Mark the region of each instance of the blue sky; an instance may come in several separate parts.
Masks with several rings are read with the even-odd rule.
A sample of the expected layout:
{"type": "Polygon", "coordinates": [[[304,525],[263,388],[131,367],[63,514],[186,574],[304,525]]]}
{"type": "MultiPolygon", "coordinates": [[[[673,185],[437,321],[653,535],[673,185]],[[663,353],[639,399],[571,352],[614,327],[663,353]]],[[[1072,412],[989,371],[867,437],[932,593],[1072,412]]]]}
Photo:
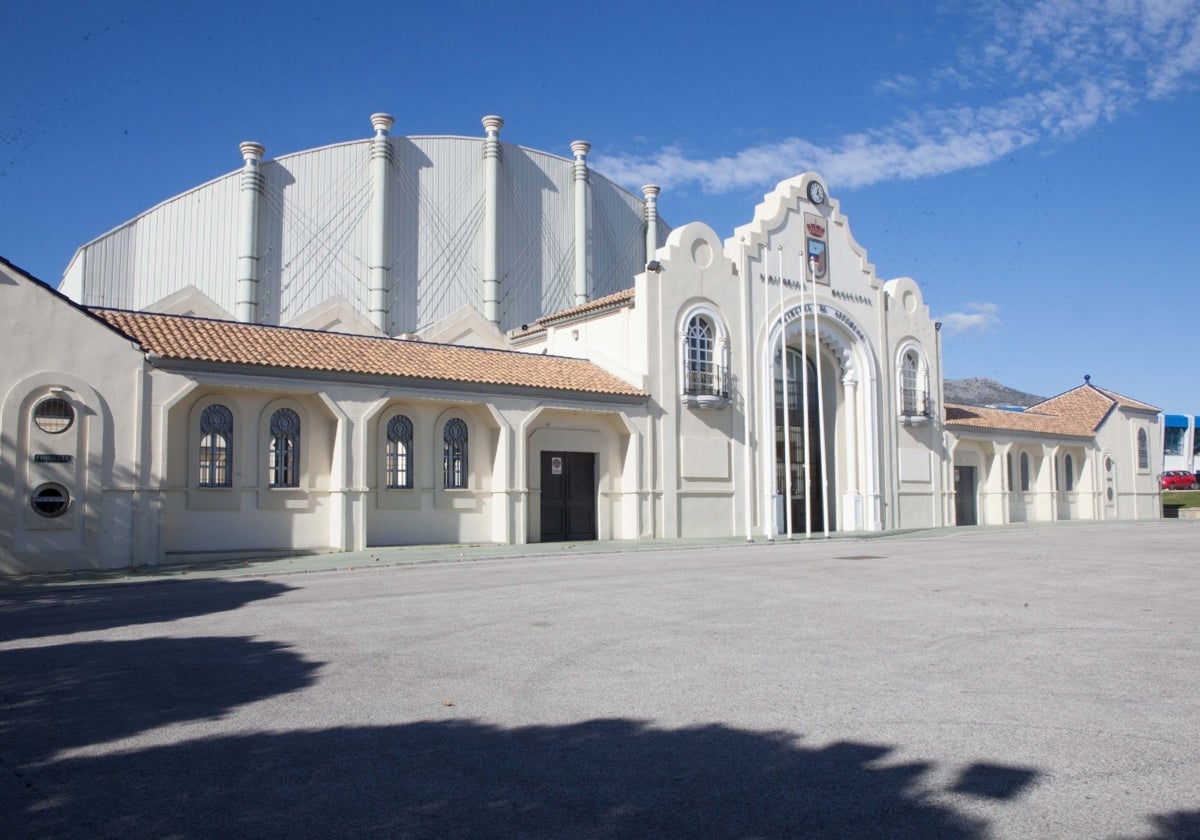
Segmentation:
{"type": "Polygon", "coordinates": [[[777,181],[811,168],[821,171],[882,278],[913,276],[943,328],[946,376],[985,376],[1050,397],[1092,376],[1095,383],[1177,412],[1200,413],[1200,267],[1200,1],[1058,0],[1051,2],[643,3],[579,4],[106,2],[24,3],[0,0],[6,55],[0,95],[0,255],[55,285],[76,247],[173,194],[240,167],[239,141],[263,141],[268,157],[370,135],[369,113],[383,110],[397,117],[393,133],[482,135],[481,116],[504,116],[503,140],[568,156],[572,139],[590,140],[593,167],[633,189],[650,181],[664,185],[659,211],[672,226],[702,219],[726,238],[777,181]]]}

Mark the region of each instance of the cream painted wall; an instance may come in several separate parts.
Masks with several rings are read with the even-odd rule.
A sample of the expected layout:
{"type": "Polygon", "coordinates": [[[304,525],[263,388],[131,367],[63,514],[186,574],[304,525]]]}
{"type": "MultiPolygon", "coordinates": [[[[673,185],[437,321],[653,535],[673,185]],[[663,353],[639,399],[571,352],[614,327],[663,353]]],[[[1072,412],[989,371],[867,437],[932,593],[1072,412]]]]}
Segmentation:
{"type": "Polygon", "coordinates": [[[81,568],[117,568],[140,562],[157,551],[154,531],[149,529],[140,473],[147,454],[142,437],[143,420],[137,411],[139,390],[142,386],[142,357],[128,342],[21,272],[0,262],[0,405],[0,573],[14,573],[81,568]],[[30,419],[35,405],[47,396],[63,398],[74,408],[75,420],[63,434],[42,433],[30,419]],[[49,520],[32,511],[30,493],[45,482],[58,482],[70,492],[71,506],[63,516],[49,520]],[[37,462],[35,455],[72,458],[70,463],[37,462]]]}

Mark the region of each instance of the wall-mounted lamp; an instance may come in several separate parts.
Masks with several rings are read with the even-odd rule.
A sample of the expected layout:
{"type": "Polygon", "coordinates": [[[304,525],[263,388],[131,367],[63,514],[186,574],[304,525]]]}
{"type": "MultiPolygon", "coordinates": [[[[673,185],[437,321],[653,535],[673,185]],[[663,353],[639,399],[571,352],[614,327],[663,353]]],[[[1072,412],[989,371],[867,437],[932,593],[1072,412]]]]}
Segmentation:
{"type": "Polygon", "coordinates": [[[660,262],[656,260],[651,260],[646,266],[647,271],[654,272],[660,272],[662,267],[660,262]]]}

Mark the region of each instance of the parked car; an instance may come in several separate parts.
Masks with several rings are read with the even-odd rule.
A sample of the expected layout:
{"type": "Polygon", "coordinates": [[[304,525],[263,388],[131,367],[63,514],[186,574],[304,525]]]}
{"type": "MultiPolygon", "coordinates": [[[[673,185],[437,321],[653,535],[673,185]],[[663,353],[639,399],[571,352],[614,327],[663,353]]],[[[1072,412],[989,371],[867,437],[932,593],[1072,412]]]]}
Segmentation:
{"type": "Polygon", "coordinates": [[[1163,473],[1160,478],[1161,485],[1161,489],[1166,490],[1179,490],[1194,489],[1200,486],[1200,473],[1195,473],[1179,470],[1171,470],[1163,473]]]}

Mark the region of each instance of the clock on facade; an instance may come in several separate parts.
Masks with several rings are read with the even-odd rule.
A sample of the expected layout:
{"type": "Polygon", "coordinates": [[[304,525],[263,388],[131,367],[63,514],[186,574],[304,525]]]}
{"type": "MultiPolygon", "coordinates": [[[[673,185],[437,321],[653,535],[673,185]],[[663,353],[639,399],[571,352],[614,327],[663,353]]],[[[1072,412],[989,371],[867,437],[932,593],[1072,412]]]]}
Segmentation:
{"type": "Polygon", "coordinates": [[[811,203],[818,205],[824,204],[826,200],[826,193],[820,182],[813,180],[808,183],[807,188],[807,196],[811,203]]]}

